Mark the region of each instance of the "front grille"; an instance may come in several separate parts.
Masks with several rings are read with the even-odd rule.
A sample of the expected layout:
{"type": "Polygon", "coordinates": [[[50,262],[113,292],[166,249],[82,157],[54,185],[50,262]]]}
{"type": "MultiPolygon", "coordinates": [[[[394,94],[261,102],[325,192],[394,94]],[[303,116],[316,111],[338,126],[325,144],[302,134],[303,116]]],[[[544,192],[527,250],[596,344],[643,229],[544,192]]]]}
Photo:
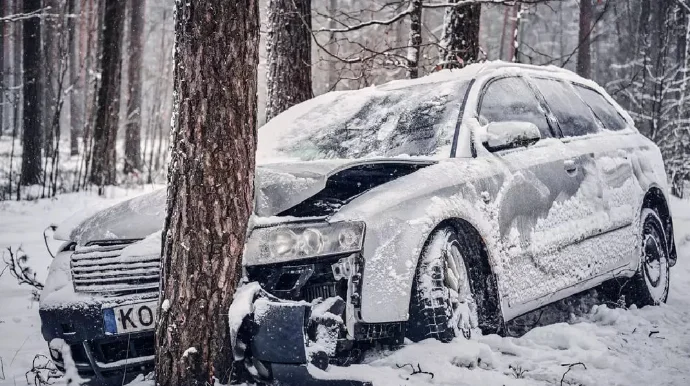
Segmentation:
{"type": "Polygon", "coordinates": [[[160,258],[159,254],[143,256],[130,255],[122,256],[122,250],[132,244],[134,240],[120,240],[111,242],[101,242],[84,246],[77,246],[71,257],[71,265],[74,288],[78,292],[126,294],[156,291],[159,285],[160,263],[160,258]]]}

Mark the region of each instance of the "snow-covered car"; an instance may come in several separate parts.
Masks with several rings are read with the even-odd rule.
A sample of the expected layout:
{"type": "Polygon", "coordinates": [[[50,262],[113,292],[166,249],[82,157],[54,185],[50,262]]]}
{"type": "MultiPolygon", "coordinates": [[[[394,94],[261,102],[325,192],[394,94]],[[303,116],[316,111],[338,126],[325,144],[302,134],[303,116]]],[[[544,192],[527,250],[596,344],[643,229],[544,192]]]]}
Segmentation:
{"type": "MultiPolygon", "coordinates": [[[[319,342],[286,360],[253,347],[255,373],[268,378],[306,362],[349,363],[362,342],[401,342],[404,337],[416,341],[431,337],[445,342],[479,328],[484,333],[503,333],[505,322],[532,310],[604,283],[616,286],[627,302],[643,306],[665,302],[669,287],[669,268],[677,262],[668,202],[666,176],[659,148],[635,129],[632,119],[595,83],[558,68],[500,63],[489,63],[359,90],[325,94],[289,109],[259,129],[255,208],[243,259],[246,281],[258,282],[268,302],[278,307],[283,301],[309,309],[313,317],[297,311],[296,341],[319,342]],[[329,318],[327,333],[302,326],[329,318]]],[[[57,236],[68,241],[55,259],[41,302],[44,338],[66,340],[79,370],[101,378],[127,367],[134,370],[151,365],[159,273],[160,231],[164,218],[165,192],[161,191],[111,207],[75,226],[60,226],[57,236]]],[[[60,364],[60,353],[52,349],[53,359],[60,364]]],[[[281,310],[280,321],[289,320],[281,310]]]]}

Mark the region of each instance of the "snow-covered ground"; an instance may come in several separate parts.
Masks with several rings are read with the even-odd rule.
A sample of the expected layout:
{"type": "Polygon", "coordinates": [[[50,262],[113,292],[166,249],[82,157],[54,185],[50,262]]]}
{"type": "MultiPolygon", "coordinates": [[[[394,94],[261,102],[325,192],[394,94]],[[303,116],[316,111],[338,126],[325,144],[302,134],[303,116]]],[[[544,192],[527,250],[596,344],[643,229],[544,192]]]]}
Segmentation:
{"type": "MultiPolygon", "coordinates": [[[[671,275],[671,288],[668,304],[659,307],[625,310],[595,306],[590,312],[574,318],[571,324],[561,323],[536,328],[519,338],[503,338],[496,336],[481,336],[446,344],[430,340],[406,346],[395,352],[380,351],[372,354],[365,364],[331,370],[326,376],[342,376],[373,381],[375,385],[605,385],[690,385],[690,221],[690,201],[673,200],[672,206],[676,227],[679,260],[671,275]]],[[[62,195],[57,198],[26,202],[0,202],[0,257],[7,247],[20,247],[29,257],[28,263],[37,273],[37,278],[43,282],[51,259],[45,250],[42,231],[52,223],[58,223],[76,212],[89,208],[102,208],[152,189],[142,190],[110,189],[105,199],[89,192],[62,195]]],[[[32,288],[20,285],[6,272],[0,278],[0,385],[26,385],[25,373],[30,370],[36,354],[47,355],[47,346],[41,337],[37,303],[32,300],[32,288]]],[[[52,248],[56,248],[60,242],[49,241],[52,248]]],[[[40,357],[35,364],[46,363],[40,357]]],[[[33,384],[33,377],[30,373],[29,384],[33,384]]]]}

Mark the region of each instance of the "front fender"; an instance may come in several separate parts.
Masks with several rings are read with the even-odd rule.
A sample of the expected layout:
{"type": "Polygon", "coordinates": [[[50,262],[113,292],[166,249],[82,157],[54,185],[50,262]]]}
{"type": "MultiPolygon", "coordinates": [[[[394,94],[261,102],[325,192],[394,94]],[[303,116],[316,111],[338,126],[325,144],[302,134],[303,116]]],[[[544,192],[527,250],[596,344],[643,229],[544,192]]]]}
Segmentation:
{"type": "MultiPolygon", "coordinates": [[[[394,181],[387,189],[378,189],[357,199],[333,217],[333,221],[352,219],[364,220],[367,224],[363,252],[365,260],[362,289],[361,317],[364,322],[375,323],[406,321],[409,316],[409,305],[413,281],[421,251],[431,232],[443,221],[449,219],[463,219],[476,228],[486,243],[490,261],[499,244],[496,208],[491,204],[487,204],[484,198],[490,193],[476,189],[486,185],[486,180],[439,187],[438,183],[415,183],[412,188],[398,185],[405,183],[406,178],[394,181]],[[408,188],[410,196],[402,197],[403,188],[408,188]]],[[[416,180],[434,175],[437,182],[439,165],[435,165],[413,174],[416,180]]],[[[454,178],[444,174],[448,181],[458,181],[463,173],[455,164],[451,164],[459,175],[454,178]]]]}

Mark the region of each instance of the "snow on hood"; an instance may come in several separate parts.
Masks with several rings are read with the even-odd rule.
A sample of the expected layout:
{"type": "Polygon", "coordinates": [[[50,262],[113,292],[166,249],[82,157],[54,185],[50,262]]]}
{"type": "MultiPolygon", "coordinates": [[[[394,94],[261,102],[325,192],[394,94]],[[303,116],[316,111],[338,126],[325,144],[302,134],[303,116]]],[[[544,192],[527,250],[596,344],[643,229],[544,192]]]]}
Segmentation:
{"type": "MultiPolygon", "coordinates": [[[[396,157],[394,158],[372,158],[353,161],[341,159],[316,161],[306,161],[259,165],[257,167],[255,181],[255,214],[260,217],[274,216],[313,196],[325,188],[328,178],[337,172],[360,165],[367,164],[395,163],[402,164],[433,164],[435,160],[418,157],[396,157]]],[[[130,239],[142,239],[162,229],[165,217],[166,205],[166,188],[134,198],[98,212],[83,220],[83,215],[67,221],[59,226],[54,237],[59,240],[74,241],[82,245],[95,240],[130,239]]]]}
{"type": "Polygon", "coordinates": [[[133,239],[141,239],[162,229],[165,216],[166,189],[162,189],[136,197],[100,211],[80,222],[69,220],[59,226],[54,236],[56,239],[74,241],[82,245],[94,240],[133,239]]]}

